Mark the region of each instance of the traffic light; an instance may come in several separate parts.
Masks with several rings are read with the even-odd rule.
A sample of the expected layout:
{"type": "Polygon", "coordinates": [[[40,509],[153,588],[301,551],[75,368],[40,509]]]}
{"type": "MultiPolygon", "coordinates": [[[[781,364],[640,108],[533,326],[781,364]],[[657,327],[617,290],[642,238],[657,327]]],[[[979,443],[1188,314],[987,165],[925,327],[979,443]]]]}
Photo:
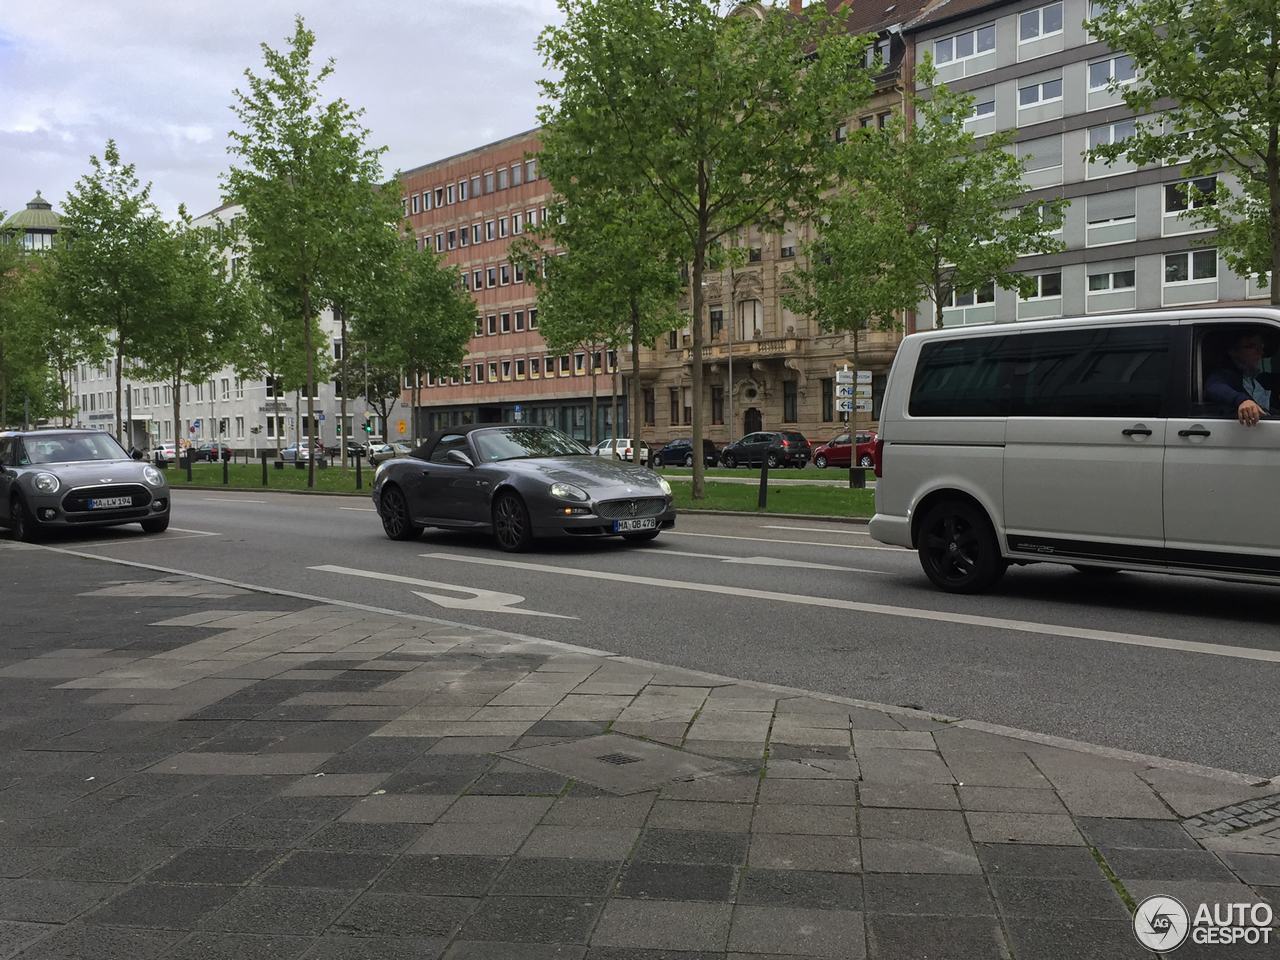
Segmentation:
{"type": "Polygon", "coordinates": [[[372,435],[372,426],[371,421],[369,415],[366,414],[365,420],[362,428],[364,432],[368,435],[372,435]]]}

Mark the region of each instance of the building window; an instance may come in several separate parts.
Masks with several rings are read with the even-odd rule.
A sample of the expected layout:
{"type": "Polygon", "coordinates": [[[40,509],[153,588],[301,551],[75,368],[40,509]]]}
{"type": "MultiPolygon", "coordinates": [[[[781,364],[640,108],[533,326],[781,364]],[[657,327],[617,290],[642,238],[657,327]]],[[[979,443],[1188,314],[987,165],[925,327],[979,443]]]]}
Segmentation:
{"type": "Polygon", "coordinates": [[[511,223],[511,231],[513,235],[520,235],[523,231],[521,215],[517,213],[512,215],[510,219],[511,223]]]}
{"type": "Polygon", "coordinates": [[[881,129],[885,129],[887,126],[892,116],[892,111],[885,111],[887,112],[882,112],[877,115],[877,126],[881,129]]]}
{"type": "Polygon", "coordinates": [[[489,382],[497,382],[499,378],[498,375],[498,365],[496,361],[488,362],[488,378],[489,382]]]}
{"type": "Polygon", "coordinates": [[[882,38],[868,45],[864,51],[864,69],[882,72],[888,67],[890,53],[890,41],[886,38],[882,38]]]}
{"type": "Polygon", "coordinates": [[[508,218],[505,216],[498,218],[497,222],[498,226],[498,235],[500,238],[504,238],[508,236],[508,218]]]}
{"type": "Polygon", "coordinates": [[[411,210],[413,214],[418,214],[420,211],[420,196],[416,194],[411,197],[411,210]]]}
{"type": "Polygon", "coordinates": [[[457,231],[452,229],[447,231],[447,250],[451,251],[455,249],[457,245],[457,231]]]}
{"type": "Polygon", "coordinates": [[[474,270],[472,274],[472,290],[478,290],[482,289],[483,283],[483,276],[481,270],[474,270]]]}
{"type": "Polygon", "coordinates": [[[1136,129],[1135,120],[1130,119],[1096,127],[1089,128],[1088,135],[1089,148],[1093,148],[1104,145],[1110,145],[1122,143],[1134,135],[1136,129]]]}
{"type": "Polygon", "coordinates": [[[679,424],[680,392],[678,388],[669,388],[670,419],[670,423],[673,427],[679,424]]]}
{"type": "Polygon", "coordinates": [[[1165,285],[1192,282],[1196,282],[1217,279],[1217,249],[1209,249],[1170,254],[1166,255],[1164,261],[1164,281],[1165,285]]]}
{"type": "Polygon", "coordinates": [[[513,267],[513,283],[523,283],[525,280],[525,272],[522,264],[517,263],[513,267]]]}
{"type": "Polygon", "coordinates": [[[644,424],[647,426],[655,425],[656,419],[656,414],[655,391],[651,388],[646,388],[642,389],[643,411],[644,424]]]}
{"type": "Polygon", "coordinates": [[[531,379],[537,379],[540,377],[541,369],[541,358],[537,357],[529,358],[529,375],[531,379]]]}
{"type": "Polygon", "coordinates": [[[1124,53],[1113,57],[1088,63],[1089,92],[1097,92],[1106,89],[1110,83],[1125,84],[1132,82],[1137,76],[1132,58],[1124,53]]]}
{"type": "Polygon", "coordinates": [[[524,218],[525,228],[531,228],[537,225],[537,213],[536,209],[530,209],[525,211],[524,218]]]}
{"type": "Polygon", "coordinates": [[[455,201],[455,186],[452,184],[448,184],[446,188],[446,203],[452,205],[455,201]]]}
{"type": "Polygon", "coordinates": [[[508,312],[504,312],[500,314],[501,322],[500,328],[502,333],[511,333],[511,314],[508,312]]]}
{"type": "Polygon", "coordinates": [[[538,310],[532,307],[529,311],[529,329],[532,330],[538,329],[538,310]]]}
{"type": "Polygon", "coordinates": [[[495,239],[495,221],[491,220],[485,222],[485,241],[491,241],[495,239]]]}
{"type": "Polygon", "coordinates": [[[245,423],[245,418],[241,416],[237,416],[235,419],[235,435],[238,440],[243,440],[245,435],[244,431],[245,423]]]}
{"type": "Polygon", "coordinates": [[[500,168],[497,172],[497,186],[498,190],[503,190],[508,188],[509,184],[509,176],[507,168],[500,168]]]}
{"type": "Polygon", "coordinates": [[[1025,11],[1019,15],[1019,43],[1030,42],[1061,33],[1063,29],[1063,6],[1060,1],[1037,9],[1025,11]]]}
{"type": "Polygon", "coordinates": [[[847,141],[848,137],[848,123],[840,123],[836,128],[834,138],[836,143],[843,143],[847,141]]]}
{"type": "Polygon", "coordinates": [[[515,361],[515,372],[516,380],[524,380],[526,373],[526,360],[523,358],[517,358],[515,361]]]}
{"type": "Polygon", "coordinates": [[[477,197],[481,195],[481,180],[478,175],[470,177],[470,196],[473,198],[477,197]]]}
{"type": "Polygon", "coordinates": [[[438,232],[435,236],[436,253],[440,253],[444,252],[444,232],[438,232]]]}
{"type": "Polygon", "coordinates": [[[784,259],[794,258],[796,254],[796,240],[793,233],[788,233],[783,235],[780,241],[780,257],[784,259]]]}
{"type": "Polygon", "coordinates": [[[525,315],[523,310],[514,311],[514,330],[519,333],[525,329],[525,315]]]}
{"type": "Polygon", "coordinates": [[[559,360],[559,374],[562,376],[568,376],[571,371],[571,357],[568,355],[562,355],[559,360]]]}
{"type": "Polygon", "coordinates": [[[682,400],[682,405],[683,425],[690,425],[692,422],[692,388],[688,387],[681,388],[682,400]]]}
{"type": "Polygon", "coordinates": [[[668,331],[668,349],[676,349],[678,346],[678,339],[679,333],[675,330],[668,331]]]}
{"type": "Polygon", "coordinates": [[[474,381],[477,383],[481,383],[485,382],[485,364],[478,362],[474,364],[474,381]]]}
{"type": "Polygon", "coordinates": [[[402,198],[402,216],[409,216],[409,202],[408,198],[402,198]]]}
{"type": "Polygon", "coordinates": [[[505,286],[510,284],[510,265],[505,263],[499,267],[500,285],[505,286]]]}
{"type": "Polygon", "coordinates": [[[756,246],[753,246],[748,249],[748,262],[753,263],[757,263],[761,261],[762,257],[762,251],[760,247],[756,246]]]}
{"type": "Polygon", "coordinates": [[[1098,273],[1090,273],[1088,277],[1088,292],[1093,293],[1104,293],[1131,290],[1135,289],[1135,273],[1133,269],[1118,271],[1106,271],[1098,273]]]}
{"type": "Polygon", "coordinates": [[[487,320],[487,325],[488,335],[495,335],[497,332],[497,315],[488,315],[487,320]]]}
{"type": "Polygon", "coordinates": [[[1035,289],[1030,297],[1022,298],[1026,300],[1036,300],[1062,297],[1061,272],[1053,272],[1037,275],[1031,278],[1035,284],[1035,289]]]}
{"type": "Polygon", "coordinates": [[[464,226],[458,232],[458,242],[460,247],[467,247],[469,244],[469,238],[470,232],[468,228],[464,226]]]}
{"type": "Polygon", "coordinates": [[[939,65],[963,61],[995,50],[996,42],[995,24],[989,24],[934,42],[934,60],[939,65]]]}
{"type": "Polygon", "coordinates": [[[227,378],[222,378],[221,383],[221,399],[228,402],[231,398],[230,391],[230,380],[227,378]]]}
{"type": "Polygon", "coordinates": [[[511,184],[513,187],[521,185],[523,181],[522,173],[523,169],[521,163],[516,163],[510,167],[511,184]]]}
{"type": "Polygon", "coordinates": [[[466,201],[468,197],[468,183],[466,179],[458,181],[457,190],[458,201],[461,202],[466,201]]]}
{"type": "Polygon", "coordinates": [[[531,182],[537,179],[538,175],[537,170],[537,159],[529,159],[525,161],[525,178],[526,182],[531,182]]]}
{"type": "Polygon", "coordinates": [[[968,307],[976,305],[995,303],[995,290],[994,283],[989,283],[980,288],[963,291],[952,290],[946,306],[951,307],[968,307]]]}
{"type": "Polygon", "coordinates": [[[822,378],[821,385],[822,421],[828,423],[834,421],[834,384],[833,378],[822,378]]]}
{"type": "Polygon", "coordinates": [[[485,332],[484,327],[484,318],[478,314],[475,320],[475,331],[474,336],[479,337],[483,336],[485,332]]]}
{"type": "Polygon", "coordinates": [[[783,422],[793,423],[797,421],[797,382],[787,379],[783,384],[783,422]]]}
{"type": "Polygon", "coordinates": [[[586,354],[580,352],[573,355],[574,364],[573,368],[575,375],[583,375],[586,371],[586,354]]]}
{"type": "Polygon", "coordinates": [[[1062,78],[1056,78],[1032,83],[1018,88],[1018,104],[1020,109],[1041,106],[1054,102],[1062,101],[1062,78]]]}
{"type": "Polygon", "coordinates": [[[479,244],[482,240],[482,226],[479,222],[471,226],[471,242],[474,244],[479,244]]]}
{"type": "Polygon", "coordinates": [[[444,206],[444,190],[442,187],[434,188],[434,204],[437,209],[444,206]]]}
{"type": "Polygon", "coordinates": [[[722,335],[724,326],[723,306],[717,305],[710,308],[709,312],[710,326],[710,334],[713,341],[722,335]]]}
{"type": "Polygon", "coordinates": [[[497,286],[497,271],[495,267],[486,268],[486,284],[488,288],[493,288],[497,286]]]}
{"type": "Polygon", "coordinates": [[[711,389],[711,421],[713,425],[722,425],[724,422],[724,391],[722,387],[713,386],[711,389]]]}
{"type": "Polygon", "coordinates": [[[1197,209],[1216,204],[1217,179],[1215,175],[1166,185],[1164,189],[1164,209],[1166,214],[1184,212],[1190,209],[1197,209]]]}
{"type": "Polygon", "coordinates": [[[483,174],[484,184],[484,193],[487,194],[494,192],[494,174],[491,170],[483,174]]]}
{"type": "Polygon", "coordinates": [[[468,364],[464,364],[462,368],[462,382],[465,386],[471,384],[472,380],[472,367],[468,364]]]}

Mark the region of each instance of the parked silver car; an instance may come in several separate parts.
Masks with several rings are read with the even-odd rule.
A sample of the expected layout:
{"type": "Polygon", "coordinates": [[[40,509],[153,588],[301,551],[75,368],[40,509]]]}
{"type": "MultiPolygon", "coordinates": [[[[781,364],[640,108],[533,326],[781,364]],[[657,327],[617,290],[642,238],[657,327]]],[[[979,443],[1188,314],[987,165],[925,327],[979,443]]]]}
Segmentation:
{"type": "Polygon", "coordinates": [[[170,493],[164,474],[151,465],[131,458],[110,434],[83,430],[37,430],[0,433],[0,524],[7,526],[17,539],[34,543],[47,529],[118,525],[139,522],[146,533],[163,533],[170,521],[170,493]]]}

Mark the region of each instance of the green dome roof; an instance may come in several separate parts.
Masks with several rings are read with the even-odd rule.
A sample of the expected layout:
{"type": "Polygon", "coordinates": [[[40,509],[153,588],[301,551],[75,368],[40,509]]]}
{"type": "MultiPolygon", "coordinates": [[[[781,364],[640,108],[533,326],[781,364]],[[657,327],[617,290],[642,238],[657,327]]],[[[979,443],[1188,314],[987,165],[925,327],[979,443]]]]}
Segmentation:
{"type": "Polygon", "coordinates": [[[52,209],[51,204],[42,197],[41,193],[37,191],[36,196],[26,204],[26,209],[13,214],[4,224],[4,229],[37,230],[55,230],[59,229],[61,217],[52,209]]]}

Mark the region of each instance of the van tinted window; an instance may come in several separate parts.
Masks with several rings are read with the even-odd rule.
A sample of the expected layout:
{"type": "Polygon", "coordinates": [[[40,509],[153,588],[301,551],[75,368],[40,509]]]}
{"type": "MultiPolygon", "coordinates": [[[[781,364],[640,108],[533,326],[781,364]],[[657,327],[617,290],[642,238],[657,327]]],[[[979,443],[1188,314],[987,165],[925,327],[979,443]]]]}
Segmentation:
{"type": "Polygon", "coordinates": [[[1034,416],[1039,417],[1152,417],[1164,415],[1168,377],[1170,326],[1144,326],[1052,331],[941,341],[923,346],[909,403],[909,415],[920,417],[1034,416]]]}

